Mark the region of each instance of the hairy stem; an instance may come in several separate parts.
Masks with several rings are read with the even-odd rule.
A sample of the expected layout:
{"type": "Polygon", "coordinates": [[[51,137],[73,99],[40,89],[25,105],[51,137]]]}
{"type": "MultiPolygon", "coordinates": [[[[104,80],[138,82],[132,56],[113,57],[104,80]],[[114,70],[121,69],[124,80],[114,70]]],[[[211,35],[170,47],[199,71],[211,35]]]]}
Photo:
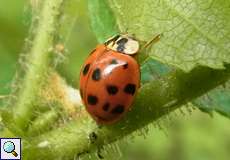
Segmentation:
{"type": "Polygon", "coordinates": [[[25,146],[24,151],[26,157],[33,155],[34,158],[49,159],[54,159],[58,158],[65,159],[69,159],[74,157],[74,155],[79,155],[102,145],[108,144],[125,136],[139,129],[179,107],[193,99],[198,97],[219,85],[224,84],[230,77],[230,65],[228,65],[225,70],[215,70],[204,67],[198,67],[188,73],[185,73],[181,71],[175,71],[170,73],[162,78],[146,84],[142,86],[133,106],[132,111],[127,114],[125,118],[117,124],[109,126],[99,126],[89,117],[87,113],[82,114],[82,116],[66,125],[62,127],[40,136],[35,139],[32,139],[30,146],[25,146]],[[97,135],[95,140],[89,137],[93,132],[97,135]]]}
{"type": "Polygon", "coordinates": [[[26,129],[30,120],[32,116],[34,107],[35,107],[34,102],[36,101],[36,97],[43,83],[46,79],[48,69],[50,65],[52,58],[51,53],[52,55],[52,50],[54,37],[54,33],[56,29],[56,22],[58,18],[59,14],[59,10],[63,1],[64,0],[46,0],[43,5],[43,8],[40,15],[39,20],[38,29],[37,27],[36,32],[30,53],[28,55],[28,68],[23,82],[21,91],[19,92],[19,96],[14,109],[14,122],[16,126],[22,130],[26,129]]]}

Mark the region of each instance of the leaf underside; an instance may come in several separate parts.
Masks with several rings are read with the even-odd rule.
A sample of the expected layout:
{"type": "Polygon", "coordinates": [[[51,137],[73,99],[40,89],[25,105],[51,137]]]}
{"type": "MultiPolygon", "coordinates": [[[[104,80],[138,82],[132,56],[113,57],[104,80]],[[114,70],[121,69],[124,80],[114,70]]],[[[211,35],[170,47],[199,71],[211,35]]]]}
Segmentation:
{"type": "MultiPolygon", "coordinates": [[[[225,85],[217,87],[206,94],[192,101],[192,103],[194,106],[207,113],[212,114],[213,111],[216,111],[220,113],[225,116],[230,117],[230,81],[228,81],[225,85]]],[[[141,70],[142,75],[141,73],[142,84],[147,83],[156,79],[168,73],[173,69],[168,66],[167,66],[151,58],[150,58],[142,65],[141,70]]]]}
{"type": "Polygon", "coordinates": [[[230,117],[230,81],[228,81],[225,86],[221,86],[215,89],[203,96],[195,100],[193,103],[194,104],[199,107],[202,111],[207,112],[211,114],[212,114],[213,111],[216,111],[224,115],[225,116],[230,117]]]}

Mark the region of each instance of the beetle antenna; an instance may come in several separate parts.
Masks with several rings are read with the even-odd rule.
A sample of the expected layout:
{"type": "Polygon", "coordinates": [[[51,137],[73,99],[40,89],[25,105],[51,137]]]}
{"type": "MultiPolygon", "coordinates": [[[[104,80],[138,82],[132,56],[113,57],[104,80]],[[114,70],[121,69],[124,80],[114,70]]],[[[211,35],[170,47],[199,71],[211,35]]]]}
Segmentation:
{"type": "Polygon", "coordinates": [[[163,36],[162,32],[161,34],[159,34],[154,37],[150,40],[144,44],[144,45],[141,49],[141,50],[144,49],[148,48],[149,46],[153,44],[158,42],[161,38],[163,36]]]}

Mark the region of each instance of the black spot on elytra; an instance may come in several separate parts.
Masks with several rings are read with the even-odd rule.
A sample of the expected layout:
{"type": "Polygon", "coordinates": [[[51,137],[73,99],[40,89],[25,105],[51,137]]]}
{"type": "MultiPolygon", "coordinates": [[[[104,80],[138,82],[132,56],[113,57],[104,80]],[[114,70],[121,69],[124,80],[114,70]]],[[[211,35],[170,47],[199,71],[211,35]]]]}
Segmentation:
{"type": "Polygon", "coordinates": [[[127,84],[124,89],[124,92],[128,94],[134,95],[136,89],[136,85],[134,84],[127,84]]]}
{"type": "Polygon", "coordinates": [[[105,103],[103,107],[102,107],[104,111],[108,111],[110,106],[111,105],[107,102],[108,103],[105,103]]]}
{"type": "Polygon", "coordinates": [[[111,113],[114,114],[120,114],[124,112],[124,106],[119,104],[120,105],[115,106],[112,110],[111,113]]]}
{"type": "Polygon", "coordinates": [[[101,72],[99,68],[97,68],[93,71],[92,78],[92,79],[96,81],[100,80],[101,76],[101,72]]]}
{"type": "Polygon", "coordinates": [[[85,66],[83,70],[83,75],[86,75],[88,73],[90,66],[90,64],[89,64],[85,65],[85,66]]]}
{"type": "Polygon", "coordinates": [[[128,63],[126,62],[123,66],[124,69],[127,69],[128,67],[128,63]]]}
{"type": "Polygon", "coordinates": [[[118,63],[116,59],[112,59],[110,63],[111,64],[118,64],[118,63]]]}
{"type": "Polygon", "coordinates": [[[118,91],[118,87],[117,87],[113,85],[108,85],[107,84],[106,89],[108,93],[108,94],[113,95],[115,95],[118,91]]]}
{"type": "Polygon", "coordinates": [[[88,103],[88,104],[92,105],[96,105],[98,101],[98,98],[96,96],[92,95],[88,95],[87,99],[88,103]]]}

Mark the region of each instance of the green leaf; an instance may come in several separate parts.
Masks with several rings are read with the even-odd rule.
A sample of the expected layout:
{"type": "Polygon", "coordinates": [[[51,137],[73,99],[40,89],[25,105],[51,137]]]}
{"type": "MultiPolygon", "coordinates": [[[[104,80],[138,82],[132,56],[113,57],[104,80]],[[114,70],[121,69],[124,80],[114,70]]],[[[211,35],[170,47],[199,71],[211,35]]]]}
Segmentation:
{"type": "Polygon", "coordinates": [[[165,75],[167,72],[168,74],[171,69],[170,67],[163,64],[151,58],[148,58],[141,66],[141,81],[143,84],[154,80],[160,77],[161,76],[165,75]]]}
{"type": "MultiPolygon", "coordinates": [[[[164,34],[159,43],[155,44],[150,53],[152,57],[164,63],[171,64],[181,68],[185,71],[189,71],[196,66],[199,65],[207,66],[216,69],[224,68],[224,62],[230,63],[230,47],[229,43],[230,31],[230,7],[229,9],[230,1],[228,0],[221,0],[217,1],[209,0],[204,1],[202,0],[154,0],[132,0],[128,1],[120,0],[109,0],[109,5],[112,9],[115,16],[108,16],[100,19],[100,23],[104,26],[108,25],[108,21],[115,18],[118,26],[121,32],[127,32],[133,34],[139,39],[145,41],[149,40],[154,36],[161,33],[164,34]]],[[[95,0],[96,10],[105,14],[108,9],[104,11],[105,7],[100,7],[97,0],[97,3],[95,0]]],[[[94,17],[99,17],[102,15],[94,11],[94,17]]],[[[93,26],[97,30],[102,26],[93,26]]],[[[103,28],[104,32],[107,32],[107,28],[103,28]]],[[[101,3],[106,1],[100,0],[101,3]]],[[[97,37],[99,32],[96,31],[97,37]]],[[[93,22],[95,25],[95,20],[93,22]]]]}
{"type": "Polygon", "coordinates": [[[228,117],[230,117],[230,82],[229,80],[225,86],[223,86],[219,87],[209,92],[208,94],[201,97],[195,100],[193,103],[201,109],[201,110],[210,113],[211,115],[213,111],[216,111],[228,117]]]}
{"type": "Polygon", "coordinates": [[[115,34],[119,33],[119,29],[118,31],[116,20],[113,14],[113,13],[107,3],[107,0],[88,0],[88,5],[89,15],[91,19],[91,25],[96,37],[100,43],[104,42],[107,39],[115,34]]]}
{"type": "MultiPolygon", "coordinates": [[[[192,101],[192,104],[196,107],[205,112],[211,114],[215,111],[220,113],[225,116],[230,117],[230,81],[228,81],[224,86],[217,87],[217,88],[212,90],[206,94],[192,101]]],[[[151,58],[149,58],[149,59],[145,61],[141,67],[141,81],[143,84],[154,80],[168,73],[173,69],[169,67],[159,62],[158,62],[151,58]]]]}

